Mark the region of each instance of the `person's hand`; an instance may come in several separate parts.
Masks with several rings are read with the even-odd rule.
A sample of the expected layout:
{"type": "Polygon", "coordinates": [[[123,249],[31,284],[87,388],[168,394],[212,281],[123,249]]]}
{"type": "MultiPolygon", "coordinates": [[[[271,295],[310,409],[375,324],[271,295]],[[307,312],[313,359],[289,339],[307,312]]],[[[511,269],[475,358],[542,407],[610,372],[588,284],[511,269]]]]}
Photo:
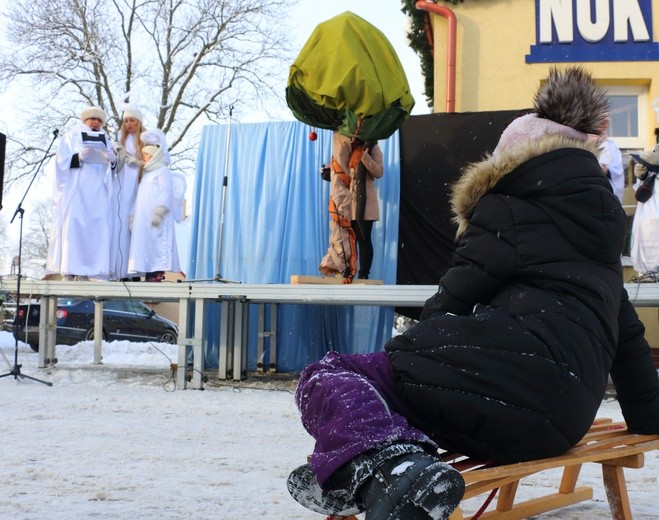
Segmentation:
{"type": "Polygon", "coordinates": [[[634,164],[633,172],[635,177],[641,180],[645,178],[647,174],[648,170],[645,166],[639,163],[635,163],[637,164],[634,164]]]}
{"type": "Polygon", "coordinates": [[[116,162],[117,158],[117,156],[114,150],[112,149],[108,149],[107,152],[107,159],[112,163],[116,162]]]}
{"type": "Polygon", "coordinates": [[[77,152],[78,157],[78,161],[81,166],[85,159],[85,154],[84,150],[81,150],[77,152]]]}
{"type": "Polygon", "coordinates": [[[639,157],[645,164],[636,163],[633,170],[635,177],[641,180],[645,178],[648,172],[648,168],[653,171],[657,171],[659,168],[659,144],[656,144],[651,151],[640,152],[639,157]],[[650,167],[652,166],[657,166],[657,168],[650,167]]]}
{"type": "Polygon", "coordinates": [[[126,158],[126,164],[130,165],[131,166],[139,167],[143,165],[144,163],[136,157],[131,155],[127,155],[126,158]]]}
{"type": "Polygon", "coordinates": [[[366,165],[370,164],[373,159],[372,158],[368,151],[364,150],[361,161],[366,165]]]}
{"type": "Polygon", "coordinates": [[[131,231],[133,230],[134,222],[134,215],[130,215],[128,221],[128,225],[129,231],[131,231]]]}
{"type": "Polygon", "coordinates": [[[151,224],[152,227],[158,227],[161,223],[163,219],[164,218],[155,213],[154,214],[152,217],[151,224]]]}

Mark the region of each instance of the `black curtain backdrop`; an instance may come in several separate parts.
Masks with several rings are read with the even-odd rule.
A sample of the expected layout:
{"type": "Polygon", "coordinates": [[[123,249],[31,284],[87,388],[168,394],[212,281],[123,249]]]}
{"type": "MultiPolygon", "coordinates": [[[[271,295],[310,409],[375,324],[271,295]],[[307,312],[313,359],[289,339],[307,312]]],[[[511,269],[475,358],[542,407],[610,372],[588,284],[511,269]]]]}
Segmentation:
{"type": "MultiPolygon", "coordinates": [[[[451,264],[456,228],[451,219],[450,202],[450,187],[457,179],[462,168],[469,163],[478,161],[494,149],[502,132],[511,121],[528,110],[467,113],[433,114],[409,117],[400,130],[401,152],[401,189],[397,279],[397,285],[435,285],[451,264]]],[[[398,308],[396,312],[417,319],[421,308],[398,308]]]]}

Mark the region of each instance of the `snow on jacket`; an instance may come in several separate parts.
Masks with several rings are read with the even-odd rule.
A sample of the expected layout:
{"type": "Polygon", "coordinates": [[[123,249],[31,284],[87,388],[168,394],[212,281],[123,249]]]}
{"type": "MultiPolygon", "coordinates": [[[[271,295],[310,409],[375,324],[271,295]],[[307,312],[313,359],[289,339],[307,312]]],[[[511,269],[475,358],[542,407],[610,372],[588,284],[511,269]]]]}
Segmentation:
{"type": "Polygon", "coordinates": [[[575,444],[588,429],[600,405],[611,372],[618,385],[623,413],[631,429],[659,432],[659,391],[643,329],[623,289],[620,260],[627,219],[598,163],[594,146],[550,135],[468,167],[454,187],[452,202],[459,228],[453,267],[440,280],[438,292],[427,301],[420,324],[387,343],[396,387],[406,402],[412,422],[448,449],[501,462],[515,462],[560,454],[575,444]]]}

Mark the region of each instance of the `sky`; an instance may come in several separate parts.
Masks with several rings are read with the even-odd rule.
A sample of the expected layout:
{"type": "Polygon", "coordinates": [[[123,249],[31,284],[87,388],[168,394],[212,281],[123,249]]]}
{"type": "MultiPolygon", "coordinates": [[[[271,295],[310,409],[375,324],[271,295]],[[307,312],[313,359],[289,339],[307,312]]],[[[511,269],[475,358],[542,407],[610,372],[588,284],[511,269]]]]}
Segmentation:
{"type": "MultiPolygon", "coordinates": [[[[291,520],[322,520],[323,516],[306,510],[289,497],[284,483],[289,472],[306,461],[313,448],[313,440],[301,426],[293,395],[295,382],[276,385],[252,374],[245,382],[220,382],[212,377],[203,390],[175,390],[169,364],[176,359],[176,345],[120,342],[103,343],[103,365],[93,365],[93,342],[57,347],[58,364],[53,370],[37,369],[37,353],[19,341],[17,362],[23,366],[20,373],[53,383],[51,387],[29,379],[0,377],[0,456],[0,518],[15,520],[105,519],[120,520],[216,520],[283,518],[291,520]]],[[[645,468],[625,471],[634,520],[657,520],[656,505],[659,469],[659,450],[646,454],[645,468]]],[[[599,520],[610,517],[599,466],[587,463],[582,469],[578,485],[593,486],[595,499],[533,518],[540,520],[599,520]]],[[[551,470],[522,481],[517,495],[525,499],[556,490],[561,473],[551,470]]],[[[0,333],[0,375],[7,373],[13,365],[16,342],[8,331],[0,333]]],[[[618,403],[611,398],[602,403],[598,416],[621,420],[618,403]]],[[[484,495],[465,502],[465,518],[469,518],[485,501],[484,495]]]]}

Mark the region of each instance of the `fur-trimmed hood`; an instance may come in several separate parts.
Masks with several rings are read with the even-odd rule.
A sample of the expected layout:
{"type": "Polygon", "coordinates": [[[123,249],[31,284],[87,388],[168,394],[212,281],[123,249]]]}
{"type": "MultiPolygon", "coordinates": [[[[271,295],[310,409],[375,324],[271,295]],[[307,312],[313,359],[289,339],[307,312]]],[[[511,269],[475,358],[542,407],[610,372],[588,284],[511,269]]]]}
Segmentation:
{"type": "Polygon", "coordinates": [[[451,205],[454,215],[453,220],[458,226],[457,239],[463,234],[467,226],[471,214],[477,202],[495,186],[503,178],[524,163],[533,158],[552,151],[565,148],[576,148],[590,151],[596,158],[598,153],[598,144],[593,141],[584,142],[556,135],[549,135],[542,138],[526,142],[520,146],[488,156],[482,161],[466,166],[460,178],[452,187],[451,205]]]}

